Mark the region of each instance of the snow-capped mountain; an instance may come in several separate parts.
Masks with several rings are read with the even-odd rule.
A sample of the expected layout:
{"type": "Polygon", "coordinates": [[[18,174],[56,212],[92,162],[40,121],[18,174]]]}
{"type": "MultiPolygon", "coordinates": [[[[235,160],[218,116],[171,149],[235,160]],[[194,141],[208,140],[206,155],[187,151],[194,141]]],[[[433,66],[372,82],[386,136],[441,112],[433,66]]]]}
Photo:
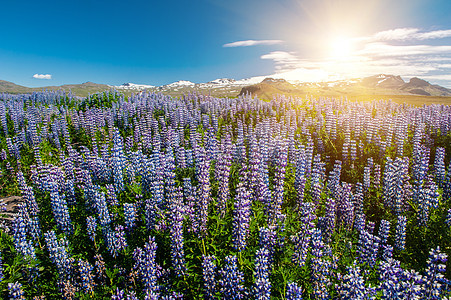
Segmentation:
{"type": "Polygon", "coordinates": [[[117,86],[111,86],[118,90],[143,90],[155,88],[155,86],[149,85],[140,84],[128,83],[124,83],[124,84],[117,86]]]}
{"type": "Polygon", "coordinates": [[[210,81],[206,84],[223,85],[232,84],[236,83],[236,81],[235,79],[225,78],[220,78],[212,81],[210,81]]]}
{"type": "Polygon", "coordinates": [[[176,82],[174,82],[163,86],[166,87],[170,88],[179,87],[193,86],[196,84],[190,81],[180,80],[176,82]]]}
{"type": "Polygon", "coordinates": [[[129,83],[113,87],[119,90],[135,92],[141,92],[145,90],[152,92],[159,92],[174,96],[180,96],[191,92],[218,97],[235,97],[239,94],[249,93],[259,95],[264,94],[268,96],[275,93],[282,94],[287,94],[299,96],[314,93],[320,93],[338,95],[350,95],[368,93],[375,95],[407,95],[412,94],[416,95],[435,96],[451,96],[451,90],[430,83],[421,79],[413,78],[408,82],[405,81],[399,76],[384,74],[379,74],[373,76],[341,80],[318,82],[302,82],[295,80],[286,80],[277,75],[275,77],[257,76],[249,78],[237,80],[229,78],[220,78],[203,83],[195,83],[190,81],[182,80],[159,86],[129,83]]]}

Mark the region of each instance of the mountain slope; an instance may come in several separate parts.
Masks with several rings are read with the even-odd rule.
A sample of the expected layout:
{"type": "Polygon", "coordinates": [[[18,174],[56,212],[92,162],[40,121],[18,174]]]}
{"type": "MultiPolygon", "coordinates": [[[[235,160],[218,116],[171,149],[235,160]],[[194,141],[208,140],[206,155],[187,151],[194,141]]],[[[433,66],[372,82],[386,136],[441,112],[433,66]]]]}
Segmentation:
{"type": "Polygon", "coordinates": [[[300,97],[305,96],[305,92],[301,89],[295,86],[283,79],[266,78],[260,83],[244,87],[240,91],[239,95],[245,95],[250,94],[255,96],[259,96],[260,98],[269,99],[276,94],[290,96],[295,96],[300,97]]]}
{"type": "Polygon", "coordinates": [[[25,93],[30,92],[30,88],[18,85],[8,81],[0,80],[0,92],[11,93],[17,94],[18,93],[25,93]]]}
{"type": "Polygon", "coordinates": [[[411,78],[409,82],[404,85],[401,89],[408,92],[412,94],[415,94],[431,96],[451,96],[451,90],[440,86],[438,85],[433,85],[426,81],[416,77],[412,78],[411,78]]]}
{"type": "Polygon", "coordinates": [[[348,80],[342,80],[326,82],[303,82],[291,84],[289,82],[267,78],[263,82],[245,87],[241,90],[240,95],[248,93],[267,99],[271,99],[274,95],[281,94],[292,96],[301,96],[310,95],[336,97],[342,97],[346,96],[353,97],[357,96],[386,95],[411,95],[445,97],[451,97],[451,90],[437,85],[433,85],[426,81],[415,77],[406,82],[399,76],[380,74],[363,78],[356,78],[348,80]]]}
{"type": "Polygon", "coordinates": [[[60,86],[48,86],[35,88],[31,88],[18,85],[11,82],[0,80],[0,93],[2,92],[14,94],[27,93],[37,92],[45,90],[65,90],[67,93],[69,90],[73,93],[78,96],[87,96],[94,93],[105,91],[110,89],[111,87],[107,85],[88,82],[81,84],[68,84],[60,86]]]}

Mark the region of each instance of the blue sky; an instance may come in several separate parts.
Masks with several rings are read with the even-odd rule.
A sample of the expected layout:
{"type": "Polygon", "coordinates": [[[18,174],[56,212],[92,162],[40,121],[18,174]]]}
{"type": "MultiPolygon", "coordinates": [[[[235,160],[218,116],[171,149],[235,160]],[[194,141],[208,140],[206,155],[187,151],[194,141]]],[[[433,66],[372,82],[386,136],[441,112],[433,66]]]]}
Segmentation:
{"type": "Polygon", "coordinates": [[[90,81],[116,85],[126,82],[160,85],[180,80],[203,82],[225,77],[238,79],[264,75],[306,81],[330,80],[383,73],[401,75],[405,80],[415,75],[451,88],[451,1],[389,0],[307,0],[254,0],[135,1],[8,1],[1,4],[2,14],[0,18],[0,79],[27,86],[57,85],[90,81]]]}

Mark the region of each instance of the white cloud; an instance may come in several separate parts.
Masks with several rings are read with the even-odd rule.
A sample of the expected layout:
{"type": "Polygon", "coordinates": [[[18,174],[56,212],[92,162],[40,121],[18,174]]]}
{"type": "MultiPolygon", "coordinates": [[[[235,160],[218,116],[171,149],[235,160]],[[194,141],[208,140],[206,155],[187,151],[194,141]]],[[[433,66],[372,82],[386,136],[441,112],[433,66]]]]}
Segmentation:
{"type": "Polygon", "coordinates": [[[444,38],[451,37],[451,30],[441,30],[422,32],[416,28],[400,28],[376,33],[370,36],[347,39],[350,50],[343,56],[334,56],[334,52],[341,49],[334,48],[334,44],[327,42],[323,45],[324,53],[322,57],[314,53],[309,57],[308,53],[302,53],[279,51],[275,51],[262,55],[260,59],[268,59],[273,61],[275,66],[275,73],[270,77],[283,78],[290,80],[311,81],[320,81],[335,80],[339,78],[353,78],[373,75],[381,73],[399,75],[407,77],[420,76],[424,78],[444,81],[445,86],[451,86],[451,76],[438,74],[448,74],[451,64],[451,44],[444,38]],[[443,39],[443,41],[428,43],[429,39],[443,39]]]}
{"type": "Polygon", "coordinates": [[[439,74],[435,75],[428,75],[422,76],[422,78],[427,79],[438,80],[451,81],[451,74],[439,74]]]}
{"type": "Polygon", "coordinates": [[[451,46],[443,45],[439,46],[423,45],[392,45],[385,43],[379,42],[375,42],[366,44],[362,50],[356,52],[357,55],[374,56],[381,56],[385,57],[392,56],[401,56],[424,55],[438,54],[442,53],[446,54],[451,52],[451,46]]]}
{"type": "Polygon", "coordinates": [[[439,30],[424,32],[420,32],[420,29],[416,28],[395,28],[397,29],[392,29],[375,33],[374,35],[370,36],[356,38],[355,40],[360,41],[397,41],[420,40],[439,39],[444,38],[451,37],[451,30],[439,30]]]}
{"type": "Polygon", "coordinates": [[[395,29],[379,32],[374,35],[373,35],[372,39],[381,41],[392,40],[404,40],[410,38],[419,31],[417,28],[397,28],[399,29],[395,29]]]}
{"type": "Polygon", "coordinates": [[[442,38],[451,37],[451,30],[439,30],[435,31],[427,32],[423,33],[419,33],[415,35],[416,38],[421,40],[430,39],[438,39],[442,38]]]}
{"type": "Polygon", "coordinates": [[[244,41],[238,41],[230,43],[224,44],[223,47],[243,47],[259,45],[271,45],[280,44],[284,42],[281,40],[246,40],[244,41]]]}
{"type": "Polygon", "coordinates": [[[34,73],[33,78],[40,79],[51,79],[52,77],[52,75],[50,74],[35,74],[34,73]]]}
{"type": "Polygon", "coordinates": [[[298,58],[294,52],[276,51],[274,51],[267,54],[261,56],[261,59],[265,59],[272,60],[275,62],[276,66],[276,70],[283,69],[283,70],[296,68],[299,64],[300,63],[300,59],[298,58]]]}

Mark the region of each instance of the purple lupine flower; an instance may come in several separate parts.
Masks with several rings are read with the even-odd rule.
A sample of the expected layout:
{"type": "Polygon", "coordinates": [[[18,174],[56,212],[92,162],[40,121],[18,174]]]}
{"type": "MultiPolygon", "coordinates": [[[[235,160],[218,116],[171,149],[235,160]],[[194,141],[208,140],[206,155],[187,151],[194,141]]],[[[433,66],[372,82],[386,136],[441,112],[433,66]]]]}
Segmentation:
{"type": "Polygon", "coordinates": [[[286,174],[287,158],[286,144],[284,140],[281,143],[279,151],[277,154],[274,179],[274,187],[272,201],[271,206],[269,210],[269,219],[268,223],[272,225],[276,224],[278,216],[281,215],[281,211],[283,202],[284,186],[285,178],[286,174]]]}
{"type": "Polygon", "coordinates": [[[383,179],[383,193],[384,205],[392,210],[395,215],[399,215],[401,214],[404,202],[404,196],[405,190],[403,186],[407,170],[406,171],[405,164],[406,163],[402,158],[397,158],[393,161],[389,158],[387,158],[387,162],[385,168],[383,179]]]}
{"type": "Polygon", "coordinates": [[[294,282],[290,282],[288,283],[287,284],[286,295],[286,299],[289,300],[302,300],[302,288],[299,286],[294,282]]]}
{"type": "Polygon", "coordinates": [[[296,191],[297,198],[296,200],[298,206],[300,206],[304,199],[304,193],[306,181],[306,160],[305,153],[303,148],[299,149],[298,148],[298,153],[296,162],[295,167],[295,180],[294,184],[296,191]]]}
{"type": "Polygon", "coordinates": [[[390,230],[390,222],[386,220],[382,219],[380,223],[380,225],[378,235],[380,239],[382,245],[385,245],[387,242],[390,230]]]}
{"type": "Polygon", "coordinates": [[[149,290],[148,289],[145,293],[144,300],[158,300],[162,298],[163,297],[161,297],[155,292],[153,292],[149,290]]]}
{"type": "Polygon", "coordinates": [[[3,161],[7,159],[7,155],[5,149],[2,149],[0,153],[0,161],[3,161]]]}
{"type": "Polygon", "coordinates": [[[111,300],[125,300],[124,291],[119,289],[118,287],[116,290],[116,293],[111,296],[111,300]]]}
{"type": "Polygon", "coordinates": [[[111,165],[113,173],[114,186],[116,191],[122,191],[124,188],[124,182],[123,173],[125,169],[125,156],[123,148],[123,140],[118,130],[115,128],[113,136],[113,146],[111,156],[112,162],[111,160],[111,165]]]}
{"type": "Polygon", "coordinates": [[[206,229],[208,213],[208,207],[211,200],[211,189],[209,176],[210,166],[210,162],[206,159],[205,148],[199,147],[198,151],[195,153],[199,156],[196,159],[196,166],[198,182],[199,182],[197,194],[199,198],[198,203],[198,211],[199,229],[201,234],[204,235],[206,234],[206,229]]]}
{"type": "Polygon", "coordinates": [[[103,228],[104,228],[108,227],[111,222],[111,218],[106,201],[105,197],[105,193],[102,191],[94,190],[93,196],[94,206],[99,216],[100,224],[103,228]]]}
{"type": "Polygon", "coordinates": [[[57,284],[59,291],[62,295],[62,298],[65,299],[75,299],[75,295],[78,291],[78,289],[76,285],[74,285],[72,280],[68,279],[60,279],[62,278],[58,279],[57,284]]]}
{"type": "Polygon", "coordinates": [[[95,274],[97,278],[100,283],[104,283],[106,279],[106,270],[105,263],[101,255],[100,254],[96,254],[94,257],[95,261],[95,274]]]}
{"type": "Polygon", "coordinates": [[[271,226],[268,228],[263,228],[265,227],[260,228],[259,233],[259,248],[268,250],[268,260],[270,265],[272,265],[273,261],[273,256],[276,249],[277,241],[276,242],[277,234],[275,228],[275,226],[271,226]]]}
{"type": "Polygon", "coordinates": [[[311,234],[311,230],[309,230],[305,232],[300,232],[294,236],[291,237],[292,240],[294,244],[294,251],[292,259],[293,263],[297,264],[301,268],[305,265],[308,253],[309,253],[310,248],[311,234]]]}
{"type": "Polygon", "coordinates": [[[335,225],[336,213],[335,202],[333,198],[329,198],[328,201],[325,206],[326,211],[325,212],[325,216],[319,219],[318,223],[318,227],[321,228],[322,233],[325,241],[330,241],[335,229],[335,225]]]}
{"type": "Polygon", "coordinates": [[[102,230],[103,239],[107,249],[111,256],[115,258],[117,257],[120,245],[119,244],[117,240],[117,236],[115,231],[111,229],[109,225],[106,226],[101,228],[102,230]]]}
{"type": "Polygon", "coordinates": [[[271,283],[269,279],[270,272],[269,253],[267,249],[264,248],[257,250],[256,254],[255,265],[255,293],[254,295],[255,299],[265,300],[267,299],[269,300],[271,295],[271,283]]]}
{"type": "Polygon", "coordinates": [[[51,204],[57,226],[61,231],[67,234],[71,234],[73,232],[73,228],[70,217],[68,208],[67,203],[64,197],[60,195],[58,191],[58,187],[56,183],[52,182],[50,186],[50,196],[51,204]]]}
{"type": "Polygon", "coordinates": [[[125,235],[124,227],[121,225],[117,225],[115,228],[115,246],[118,252],[123,250],[127,247],[127,243],[125,235]]]}
{"type": "Polygon", "coordinates": [[[368,221],[365,228],[369,233],[373,234],[374,232],[375,226],[375,222],[371,221],[368,221]]]}
{"type": "Polygon", "coordinates": [[[409,270],[404,270],[401,276],[400,277],[400,285],[404,295],[403,299],[421,299],[421,284],[424,283],[424,277],[422,276],[417,272],[413,270],[407,271],[409,270]]]}
{"type": "Polygon", "coordinates": [[[202,265],[203,271],[204,291],[204,295],[205,299],[215,299],[216,291],[216,263],[215,265],[216,258],[212,255],[208,255],[210,256],[203,255],[203,260],[202,265]]]}
{"type": "Polygon", "coordinates": [[[194,191],[191,183],[191,179],[188,177],[183,179],[183,193],[186,200],[185,209],[185,213],[187,217],[188,221],[188,232],[197,232],[198,228],[198,221],[195,214],[196,203],[195,190],[194,191]]]}
{"type": "Polygon", "coordinates": [[[447,254],[440,251],[440,247],[438,245],[436,249],[431,249],[429,255],[427,262],[427,267],[425,273],[425,278],[424,297],[427,299],[442,299],[441,295],[445,285],[448,283],[449,285],[449,281],[445,279],[444,275],[446,271],[447,254]]]}
{"type": "Polygon", "coordinates": [[[135,292],[133,291],[131,291],[131,293],[130,291],[128,295],[127,293],[126,300],[138,300],[138,297],[137,297],[135,292]]]}
{"type": "Polygon", "coordinates": [[[393,246],[386,244],[387,245],[382,245],[381,250],[382,248],[382,254],[381,256],[383,260],[387,261],[393,257],[393,246]]]}
{"type": "Polygon", "coordinates": [[[351,139],[350,142],[351,159],[352,163],[353,162],[357,159],[357,144],[355,140],[353,139],[351,139]]]}
{"type": "Polygon", "coordinates": [[[16,216],[13,226],[13,238],[15,247],[19,253],[26,257],[28,256],[32,258],[36,258],[33,242],[27,239],[27,234],[30,230],[30,226],[31,222],[29,215],[27,212],[25,204],[21,203],[19,207],[19,211],[16,216]]]}
{"type": "Polygon", "coordinates": [[[182,147],[178,147],[176,151],[176,158],[178,167],[183,169],[187,167],[186,158],[186,152],[183,146],[182,147]]]}
{"type": "Polygon", "coordinates": [[[355,230],[360,233],[361,231],[365,230],[366,218],[365,214],[361,213],[363,214],[357,214],[355,218],[354,225],[355,230]]]}
{"type": "Polygon", "coordinates": [[[374,168],[373,183],[374,187],[378,188],[380,186],[381,170],[381,166],[379,164],[375,164],[374,168]]]}
{"type": "Polygon", "coordinates": [[[183,276],[186,270],[184,254],[184,247],[183,226],[184,214],[183,199],[183,195],[180,187],[176,187],[174,191],[170,194],[170,204],[171,216],[170,221],[171,225],[170,229],[171,239],[171,251],[172,263],[175,270],[177,276],[183,276]]]}
{"type": "Polygon", "coordinates": [[[272,197],[270,187],[270,183],[268,165],[264,162],[263,161],[260,170],[260,174],[258,177],[258,194],[257,199],[258,199],[264,204],[265,212],[269,213],[271,207],[272,197]]]}
{"type": "Polygon", "coordinates": [[[395,239],[395,243],[394,245],[396,249],[400,250],[404,250],[405,248],[405,238],[406,232],[407,218],[404,216],[398,216],[396,228],[395,239]]]}
{"type": "Polygon", "coordinates": [[[294,252],[292,258],[293,263],[297,264],[301,268],[305,265],[306,261],[310,248],[310,243],[313,231],[315,225],[312,221],[317,217],[314,213],[315,209],[315,205],[310,202],[304,202],[301,206],[301,228],[299,233],[291,237],[291,239],[294,244],[294,252]]]}
{"type": "Polygon", "coordinates": [[[434,163],[435,182],[437,183],[439,187],[443,187],[445,180],[445,148],[441,147],[436,148],[436,153],[434,163]]]}
{"type": "Polygon", "coordinates": [[[110,184],[106,184],[108,185],[105,185],[107,191],[105,197],[107,203],[113,206],[118,206],[119,204],[116,193],[114,185],[110,184]]]}
{"type": "Polygon", "coordinates": [[[328,299],[329,295],[327,288],[330,282],[328,275],[330,267],[330,261],[325,259],[325,245],[322,239],[321,231],[315,227],[312,231],[312,235],[311,244],[312,249],[311,254],[312,254],[311,265],[311,278],[313,290],[313,295],[318,299],[328,299]]]}
{"type": "Polygon", "coordinates": [[[361,274],[360,267],[356,265],[356,261],[352,266],[346,266],[347,274],[343,276],[342,280],[338,288],[338,292],[342,299],[361,299],[363,300],[368,299],[372,299],[376,292],[374,288],[365,286],[365,280],[361,274]]]}
{"type": "Polygon", "coordinates": [[[220,278],[219,283],[220,287],[220,291],[222,295],[225,299],[245,299],[246,294],[245,289],[243,284],[244,282],[243,273],[238,269],[236,256],[231,255],[226,257],[224,261],[225,265],[223,267],[219,272],[220,278]]]}
{"type": "Polygon", "coordinates": [[[445,200],[447,199],[451,199],[451,162],[450,162],[445,180],[443,184],[443,199],[445,200]]]}
{"type": "Polygon", "coordinates": [[[155,260],[156,256],[157,245],[154,237],[149,237],[149,241],[144,246],[144,250],[138,247],[134,251],[133,255],[135,262],[135,268],[140,276],[145,288],[144,290],[146,294],[158,296],[157,275],[157,265],[155,260]]]}
{"type": "Polygon", "coordinates": [[[378,290],[382,292],[382,299],[422,299],[420,296],[421,291],[422,277],[417,273],[407,271],[401,268],[399,261],[390,258],[386,261],[381,261],[379,268],[379,280],[380,284],[378,290]]]}
{"type": "Polygon", "coordinates": [[[233,225],[233,245],[236,250],[241,251],[245,249],[247,244],[247,240],[249,233],[249,225],[251,210],[251,205],[250,192],[245,186],[247,175],[246,169],[242,169],[241,174],[241,179],[238,185],[235,206],[234,210],[233,225]]]}
{"type": "Polygon", "coordinates": [[[450,208],[447,212],[445,223],[449,226],[447,227],[451,227],[451,210],[450,208]]]}
{"type": "Polygon", "coordinates": [[[432,205],[430,199],[429,194],[429,190],[424,188],[420,186],[419,185],[417,194],[418,194],[416,198],[419,203],[418,208],[418,222],[420,226],[427,226],[427,225],[429,218],[429,212],[432,205]]]}
{"type": "Polygon", "coordinates": [[[95,239],[97,227],[97,223],[96,218],[92,216],[88,216],[86,220],[87,226],[87,230],[88,236],[92,242],[93,241],[96,240],[95,239]]]}
{"type": "Polygon", "coordinates": [[[136,218],[136,214],[135,205],[132,203],[124,203],[123,206],[124,212],[124,216],[126,229],[130,231],[135,225],[136,218]]]}
{"type": "Polygon", "coordinates": [[[74,180],[70,179],[67,179],[65,184],[65,188],[64,188],[67,199],[67,201],[68,205],[73,206],[76,204],[75,187],[75,185],[74,180]]]}
{"type": "Polygon", "coordinates": [[[80,277],[81,283],[82,288],[85,293],[93,293],[95,284],[94,282],[93,267],[89,262],[82,260],[78,260],[79,273],[80,277]]]}
{"type": "MultiPolygon", "coordinates": [[[[348,183],[343,182],[341,186],[337,186],[337,193],[338,197],[336,200],[336,212],[337,224],[340,224],[341,226],[350,227],[352,226],[352,222],[354,218],[355,212],[354,205],[352,201],[353,197],[352,190],[352,185],[348,183]]],[[[357,217],[354,219],[358,219],[357,217]]]]}
{"type": "Polygon", "coordinates": [[[251,136],[249,143],[249,162],[248,166],[249,170],[249,185],[248,187],[251,191],[252,196],[255,200],[259,195],[258,193],[259,187],[258,185],[260,180],[261,175],[262,175],[260,171],[262,159],[260,149],[257,144],[255,136],[251,136]]]}
{"type": "Polygon", "coordinates": [[[25,201],[27,208],[28,213],[32,216],[37,216],[39,209],[38,205],[36,201],[35,195],[32,187],[28,186],[25,181],[25,179],[22,172],[18,172],[17,176],[17,180],[21,191],[22,197],[25,201]]]}
{"type": "Polygon", "coordinates": [[[336,159],[333,170],[329,173],[328,184],[327,182],[328,187],[331,192],[331,193],[334,198],[338,198],[338,196],[337,192],[339,192],[340,178],[341,176],[342,162],[336,159]]]}
{"type": "Polygon", "coordinates": [[[9,296],[11,298],[9,299],[25,300],[24,293],[22,290],[22,284],[18,282],[14,282],[16,283],[8,283],[9,296]]]}
{"type": "Polygon", "coordinates": [[[364,173],[363,184],[364,192],[367,193],[370,187],[371,181],[370,174],[371,176],[371,171],[373,163],[372,158],[368,158],[368,160],[367,164],[364,168],[364,173]]]}
{"type": "Polygon", "coordinates": [[[49,253],[50,260],[55,264],[58,272],[61,276],[66,277],[70,276],[72,269],[72,261],[68,252],[68,242],[65,236],[58,242],[56,235],[54,231],[50,231],[43,234],[44,235],[46,243],[49,253]]]}
{"type": "MultiPolygon", "coordinates": [[[[3,199],[0,199],[0,213],[3,212],[5,212],[7,210],[7,206],[5,202],[3,202],[3,199]]],[[[1,176],[1,168],[0,170],[0,178],[1,176]]]]}
{"type": "Polygon", "coordinates": [[[373,235],[366,230],[361,230],[359,236],[358,250],[359,254],[359,263],[363,264],[363,263],[367,264],[372,269],[376,263],[377,254],[379,249],[380,240],[379,237],[373,235]]]}

